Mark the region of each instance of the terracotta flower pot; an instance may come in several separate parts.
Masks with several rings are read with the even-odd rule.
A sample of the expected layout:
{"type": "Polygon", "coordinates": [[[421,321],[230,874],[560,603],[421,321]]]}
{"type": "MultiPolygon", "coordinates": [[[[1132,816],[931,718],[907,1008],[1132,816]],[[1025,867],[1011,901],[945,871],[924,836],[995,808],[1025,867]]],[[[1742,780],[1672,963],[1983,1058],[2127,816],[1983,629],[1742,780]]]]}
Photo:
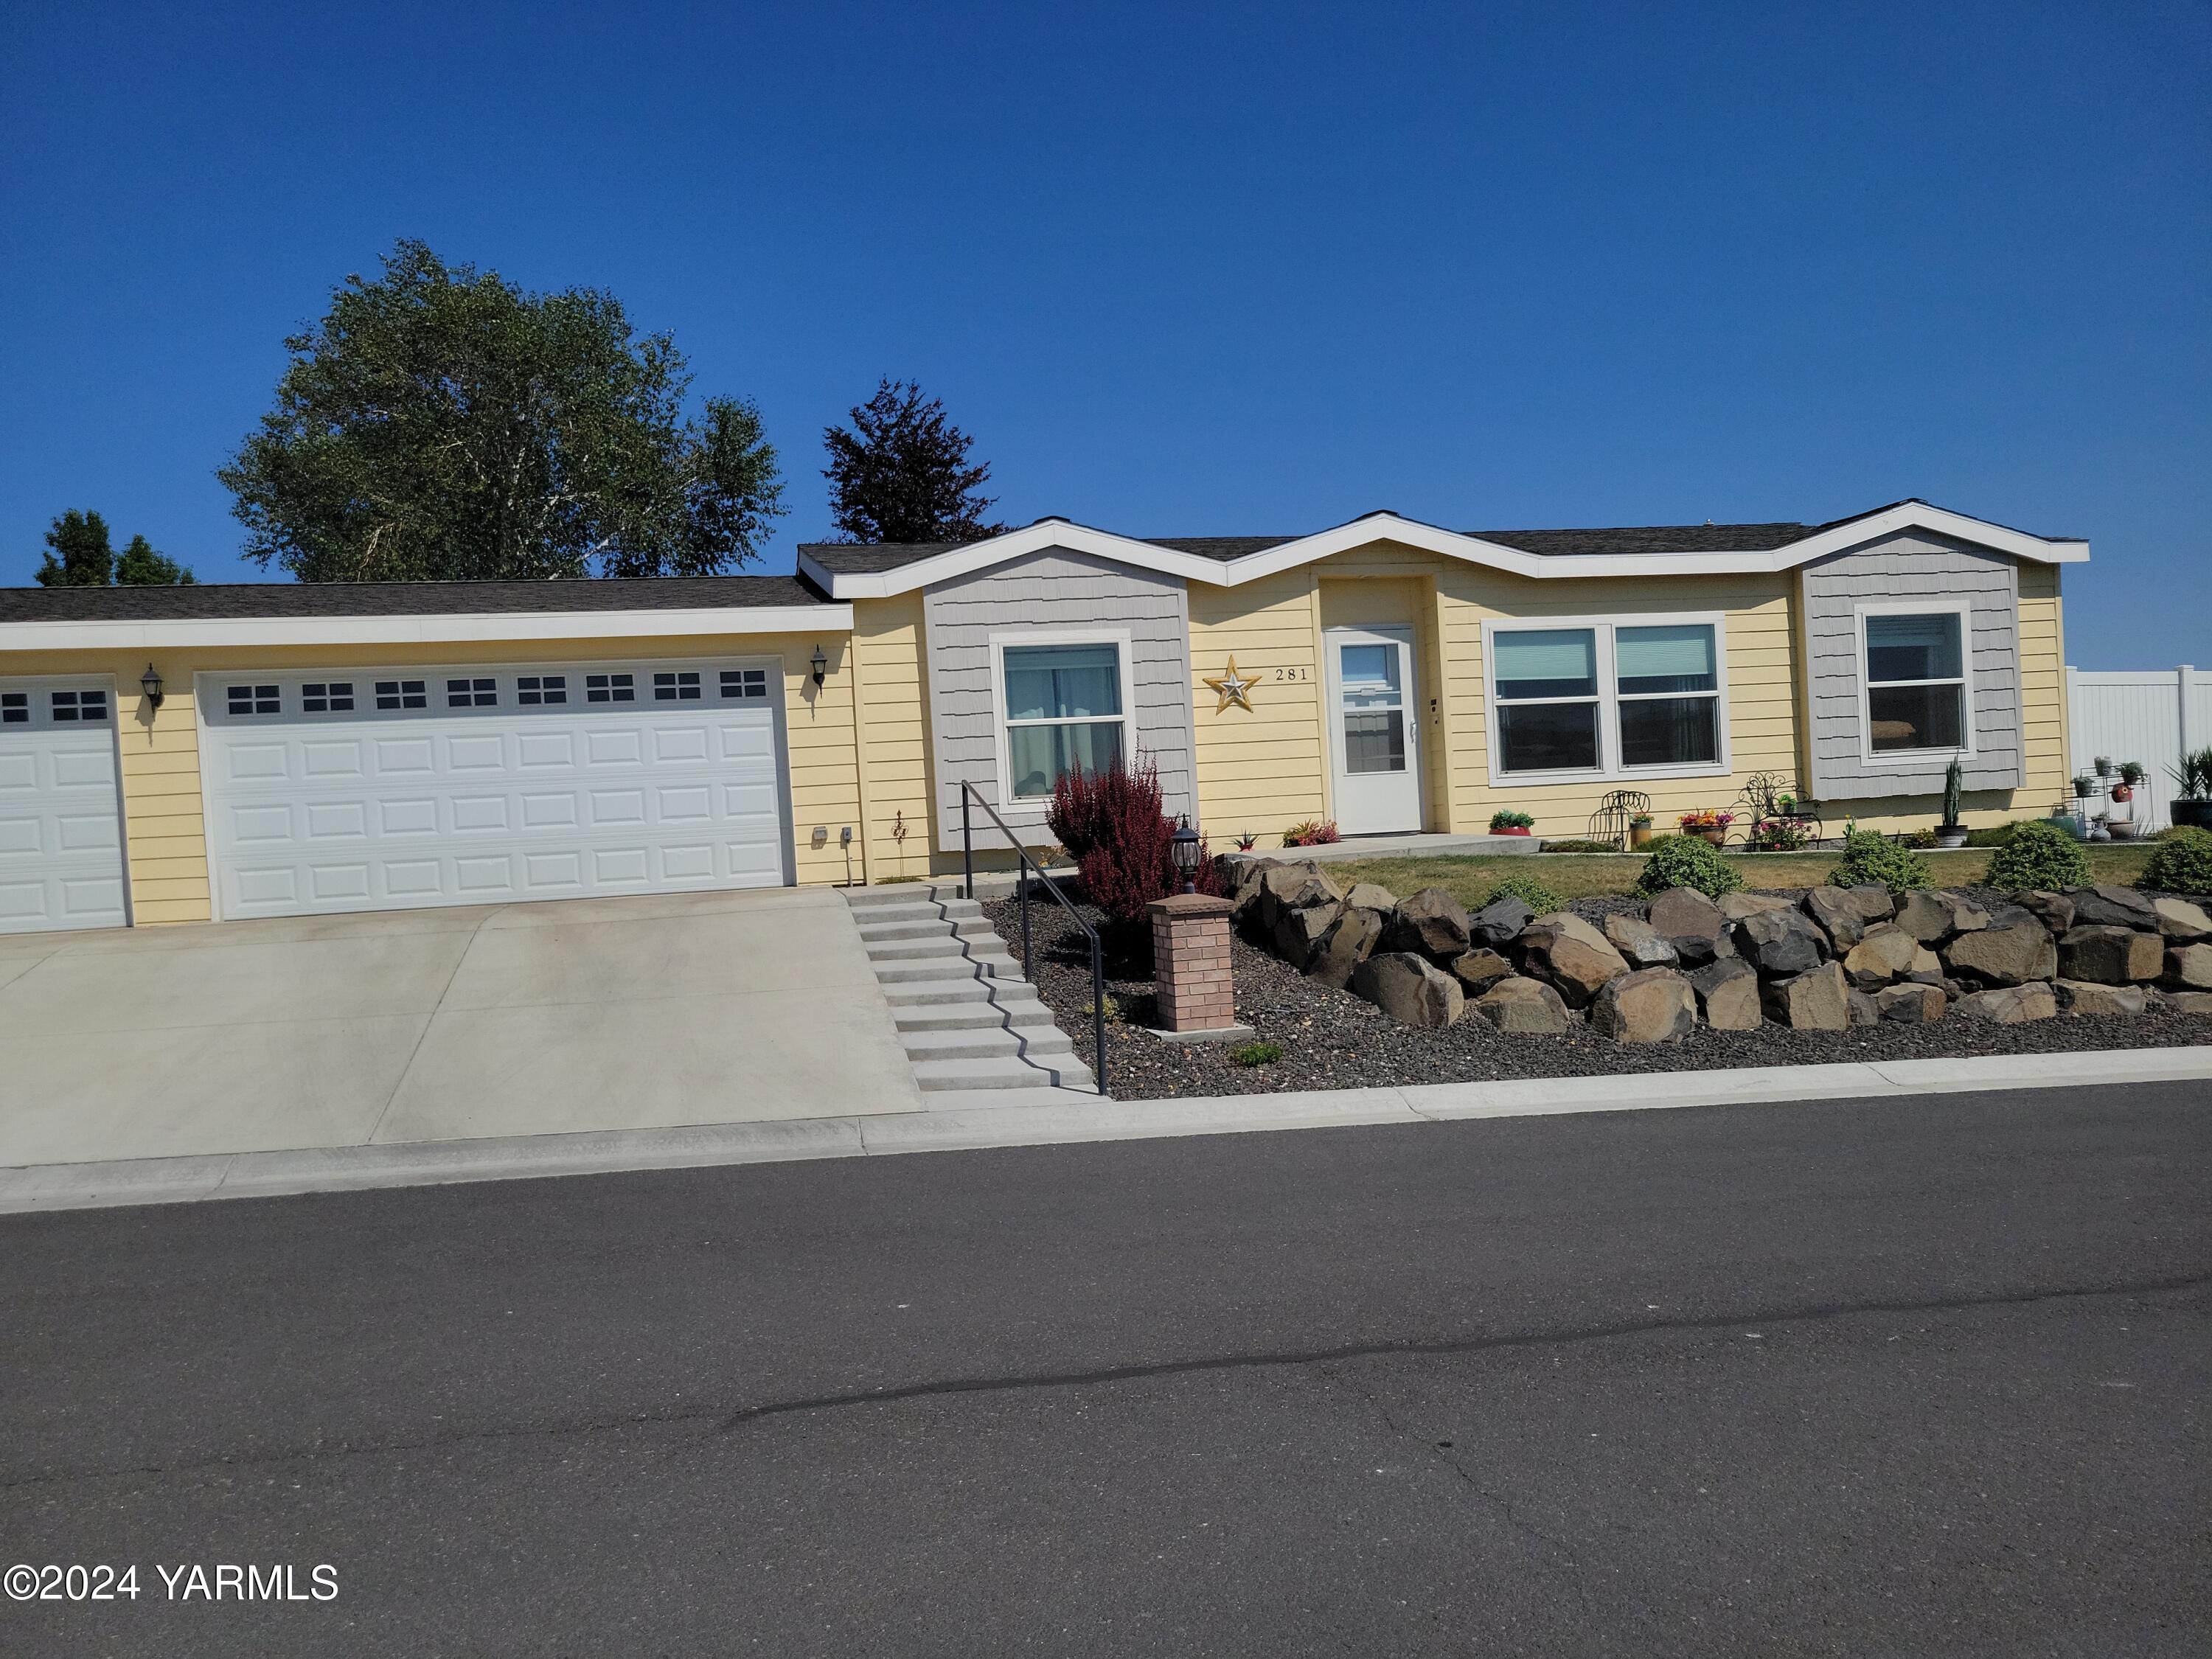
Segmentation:
{"type": "Polygon", "coordinates": [[[1651,824],[1631,824],[1629,830],[1631,846],[1639,847],[1647,844],[1652,837],[1653,831],[1651,824]]]}
{"type": "Polygon", "coordinates": [[[1700,829],[1693,833],[1716,848],[1724,846],[1726,832],[1724,828],[1700,829]]]}

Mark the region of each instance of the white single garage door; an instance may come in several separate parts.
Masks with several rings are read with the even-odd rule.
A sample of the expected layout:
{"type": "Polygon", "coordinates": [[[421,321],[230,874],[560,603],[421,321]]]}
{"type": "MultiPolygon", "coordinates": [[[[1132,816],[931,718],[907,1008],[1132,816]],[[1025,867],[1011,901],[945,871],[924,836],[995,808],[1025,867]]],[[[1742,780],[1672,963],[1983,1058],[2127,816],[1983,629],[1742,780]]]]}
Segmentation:
{"type": "Polygon", "coordinates": [[[295,674],[202,674],[197,682],[217,915],[233,918],[782,884],[789,843],[779,720],[781,667],[757,661],[693,661],[412,669],[337,668],[295,674]]]}
{"type": "Polygon", "coordinates": [[[100,678],[0,679],[0,932],[43,931],[123,926],[127,916],[112,682],[100,678]]]}

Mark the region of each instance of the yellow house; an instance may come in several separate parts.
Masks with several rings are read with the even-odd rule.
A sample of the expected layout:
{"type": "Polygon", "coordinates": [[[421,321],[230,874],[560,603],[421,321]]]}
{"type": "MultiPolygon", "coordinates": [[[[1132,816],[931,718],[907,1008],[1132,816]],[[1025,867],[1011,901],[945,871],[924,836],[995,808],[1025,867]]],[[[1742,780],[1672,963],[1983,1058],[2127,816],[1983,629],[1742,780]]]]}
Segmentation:
{"type": "Polygon", "coordinates": [[[0,932],[769,884],[910,879],[957,866],[963,783],[1030,843],[1049,842],[1043,808],[1060,771],[1142,757],[1157,766],[1168,801],[1222,846],[1246,833],[1271,848],[1294,822],[1331,819],[1346,836],[1485,832],[1497,811],[1528,813],[1540,836],[1580,837],[1609,795],[1632,791],[1664,828],[1681,811],[1729,809],[1761,773],[1842,818],[1891,830],[1933,824],[1947,768],[1962,765],[1971,825],[2045,812],[2067,793],[2059,567],[2087,559],[2086,543],[2031,535],[1912,501],[1838,522],[1459,533],[1380,513],[1307,537],[1139,540],[1053,520],[965,545],[802,547],[794,578],[0,590],[0,932]]]}

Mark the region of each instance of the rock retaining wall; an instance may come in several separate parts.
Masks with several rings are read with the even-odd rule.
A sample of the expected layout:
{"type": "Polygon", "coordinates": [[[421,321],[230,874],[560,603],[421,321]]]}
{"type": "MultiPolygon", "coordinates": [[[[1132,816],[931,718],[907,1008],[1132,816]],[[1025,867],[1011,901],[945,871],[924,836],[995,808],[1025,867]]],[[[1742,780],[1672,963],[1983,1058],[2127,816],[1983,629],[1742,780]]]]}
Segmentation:
{"type": "Polygon", "coordinates": [[[1796,1029],[1843,1030],[1856,1024],[1962,1018],[2008,1024],[2075,1014],[2136,1014],[2163,1006],[2212,1016],[2212,918],[2198,904],[2112,885],[2029,895],[1989,907],[1958,891],[1915,892],[1897,899],[1882,887],[1818,888],[1794,896],[1730,893],[1716,902],[1683,888],[1595,923],[1566,911],[1539,916],[1518,899],[1504,898],[1471,915],[1444,889],[1429,888],[1401,899],[1370,883],[1341,890],[1317,863],[1254,860],[1233,867],[1234,922],[1245,937],[1312,976],[1371,1001],[1409,1026],[1443,1027],[1473,1014],[1511,1034],[1559,1033],[1577,1019],[1624,1042],[1676,1042],[1700,1024],[1747,1030],[1770,1021],[1796,1029]]]}

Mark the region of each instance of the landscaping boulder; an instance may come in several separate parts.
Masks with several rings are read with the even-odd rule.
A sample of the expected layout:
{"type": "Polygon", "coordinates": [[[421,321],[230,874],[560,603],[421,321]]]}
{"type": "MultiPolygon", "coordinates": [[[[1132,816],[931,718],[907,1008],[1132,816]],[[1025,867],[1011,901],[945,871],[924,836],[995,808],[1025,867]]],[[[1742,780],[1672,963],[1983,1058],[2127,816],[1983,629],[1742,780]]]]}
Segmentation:
{"type": "Polygon", "coordinates": [[[2063,934],[2075,925],[2075,909],[2072,901],[2063,893],[2045,890],[2036,890],[2016,896],[2016,902],[2036,916],[2055,938],[2063,934]]]}
{"type": "Polygon", "coordinates": [[[1344,895],[1312,861],[1274,865],[1261,877],[1261,890],[1246,915],[1247,923],[1260,937],[1272,940],[1279,917],[1285,910],[1300,910],[1340,903],[1344,895]]]}
{"type": "Polygon", "coordinates": [[[2076,925],[2058,943],[2061,971],[2066,978],[2116,985],[2157,979],[2164,966],[2165,952],[2162,938],[2157,933],[2139,932],[2121,925],[2076,925]]]}
{"type": "Polygon", "coordinates": [[[1523,973],[1553,984],[1570,1007],[1585,1008],[1605,983],[1630,971],[1626,961],[1595,927],[1570,913],[1559,912],[1536,918],[1520,934],[1516,946],[1523,973]]]}
{"type": "Polygon", "coordinates": [[[2052,986],[2061,1008],[2069,1013],[2082,1016],[2139,1015],[2146,1012],[2155,994],[2139,986],[2124,986],[2061,978],[2052,986]]]}
{"type": "Polygon", "coordinates": [[[1899,979],[1911,971],[1924,949],[1915,938],[1893,922],[1875,922],[1843,958],[1843,966],[1854,988],[1871,994],[1899,979]]]}
{"type": "Polygon", "coordinates": [[[2048,982],[2040,982],[2001,987],[1962,996],[1954,1004],[1952,1012],[1960,1017],[2000,1024],[2022,1024],[2056,1017],[2057,1006],[2054,992],[2048,982]]]}
{"type": "Polygon", "coordinates": [[[1348,900],[1338,911],[1334,923],[1322,939],[1305,969],[1310,977],[1339,989],[1347,988],[1358,967],[1374,952],[1382,933],[1385,914],[1364,906],[1355,906],[1348,900]]]}
{"type": "Polygon", "coordinates": [[[1601,930],[1605,937],[1634,969],[1673,966],[1679,959],[1677,951],[1647,920],[1628,913],[1618,913],[1604,917],[1601,930]]]}
{"type": "Polygon", "coordinates": [[[1897,908],[1895,921],[1923,943],[1935,946],[1959,934],[1988,927],[1990,916],[1979,906],[1954,892],[1922,890],[1905,895],[1897,908]]]}
{"type": "Polygon", "coordinates": [[[1653,1043],[1679,1042],[1687,1037],[1697,1024],[1697,1000],[1689,979],[1670,968],[1653,967],[1638,969],[1607,981],[1591,1002],[1589,1018],[1592,1028],[1623,1043],[1653,1043]]]}
{"type": "Polygon", "coordinates": [[[1874,995],[1854,987],[1847,993],[1850,1024],[1854,1026],[1873,1026],[1880,1022],[1880,1009],[1874,995]]]}
{"type": "Polygon", "coordinates": [[[1649,920],[1655,931],[1669,943],[1684,963],[1705,963],[1731,953],[1728,939],[1728,919],[1712,901],[1694,889],[1678,887],[1664,890],[1651,902],[1649,920]]]}
{"type": "Polygon", "coordinates": [[[1536,915],[1532,907],[1516,896],[1507,896],[1493,901],[1469,918],[1470,942],[1499,948],[1510,944],[1536,915]]]}
{"type": "Polygon", "coordinates": [[[2164,981],[2168,987],[2185,991],[2212,991],[2212,942],[2169,947],[2164,953],[2164,981]]]}
{"type": "Polygon", "coordinates": [[[1879,886],[1838,887],[1820,884],[1808,890],[1802,908],[1824,930],[1838,955],[1847,951],[1858,942],[1870,924],[1890,921],[1894,911],[1894,902],[1887,890],[1879,886]]]}
{"type": "Polygon", "coordinates": [[[1297,908],[1279,907],[1268,939],[1277,956],[1303,972],[1311,965],[1322,942],[1342,915],[1345,907],[1339,903],[1325,902],[1297,908]]]}
{"type": "Polygon", "coordinates": [[[2032,921],[2012,927],[1979,930],[1959,934],[1942,950],[1942,959],[1954,972],[1986,985],[2013,986],[2052,977],[2057,970],[2058,952],[2052,940],[2041,925],[2032,921]]]}
{"type": "Polygon", "coordinates": [[[2212,991],[2184,991],[2167,994],[2165,1000],[2167,1007],[2177,1012],[2212,1017],[2212,991]]]}
{"type": "Polygon", "coordinates": [[[2212,917],[2201,907],[2187,901],[2169,896],[2160,896],[2152,901],[2154,909],[2159,919],[2160,933],[2170,942],[2187,944],[2212,939],[2212,917]]]}
{"type": "Polygon", "coordinates": [[[1471,951],[1454,959],[1450,965],[1451,971],[1462,981],[1470,995],[1478,994],[1502,979],[1513,975],[1513,967],[1507,958],[1492,950],[1483,948],[1471,951]]]}
{"type": "Polygon", "coordinates": [[[1382,934],[1380,951],[1394,953],[1415,952],[1437,963],[1445,963],[1470,949],[1469,918],[1464,908],[1446,889],[1429,886],[1407,897],[1395,905],[1382,934]]]}
{"type": "Polygon", "coordinates": [[[1916,951],[1905,976],[1908,980],[1927,984],[1941,984],[1945,978],[1941,960],[1937,954],[1924,945],[1921,945],[1916,951]]]}
{"type": "Polygon", "coordinates": [[[1763,1022],[1759,979],[1755,970],[1739,957],[1722,957],[1698,969],[1688,975],[1706,1024],[1717,1030],[1756,1030],[1763,1022]]]}
{"type": "Polygon", "coordinates": [[[1385,917],[1394,911],[1398,902],[1397,897],[1384,888],[1376,884],[1362,882],[1354,884],[1346,896],[1343,902],[1352,906],[1374,911],[1385,917]]]}
{"type": "Polygon", "coordinates": [[[1723,915],[1731,922],[1738,921],[1753,914],[1768,911],[1785,911],[1795,908],[1790,901],[1778,897],[1738,891],[1723,894],[1716,902],[1723,915]]]}
{"type": "Polygon", "coordinates": [[[1931,1023],[1943,1017],[1950,1000],[1938,986],[1909,982],[1890,986],[1875,994],[1875,1000],[1881,1019],[1892,1023],[1911,1024],[1931,1023]]]}
{"type": "Polygon", "coordinates": [[[1270,871],[1282,867],[1281,861],[1272,859],[1249,859],[1236,860],[1231,895],[1233,905],[1231,915],[1232,925],[1243,927],[1260,900],[1264,889],[1264,878],[1270,871]]]}
{"type": "Polygon", "coordinates": [[[2148,896],[2134,888],[2102,883],[2090,887],[2067,890],[2066,896],[2075,904],[2075,927],[2093,926],[2123,927],[2146,932],[2159,932],[2160,920],[2148,896]]]}
{"type": "Polygon", "coordinates": [[[1826,939],[1808,919],[1797,910],[1787,907],[1748,912],[1734,924],[1732,937],[1736,953],[1753,963],[1765,977],[1777,977],[1799,974],[1818,965],[1826,952],[1826,939]]]}
{"type": "Polygon", "coordinates": [[[1356,969],[1351,983],[1354,994],[1371,1002],[1399,1023],[1425,1030],[1449,1027],[1461,1017],[1465,1005],[1464,992],[1456,979],[1438,970],[1423,957],[1409,951],[1372,956],[1356,969]]]}
{"type": "Polygon", "coordinates": [[[1534,980],[1515,975],[1498,981],[1475,1001],[1475,1010],[1501,1032],[1520,1035],[1561,1035],[1568,1030],[1572,1019],[1563,1000],[1552,987],[1534,980]]]}
{"type": "Polygon", "coordinates": [[[1831,961],[1789,978],[1767,981],[1763,992],[1766,1012],[1781,1023],[1796,1030],[1843,1030],[1852,1023],[1849,988],[1842,966],[1831,961]]]}

